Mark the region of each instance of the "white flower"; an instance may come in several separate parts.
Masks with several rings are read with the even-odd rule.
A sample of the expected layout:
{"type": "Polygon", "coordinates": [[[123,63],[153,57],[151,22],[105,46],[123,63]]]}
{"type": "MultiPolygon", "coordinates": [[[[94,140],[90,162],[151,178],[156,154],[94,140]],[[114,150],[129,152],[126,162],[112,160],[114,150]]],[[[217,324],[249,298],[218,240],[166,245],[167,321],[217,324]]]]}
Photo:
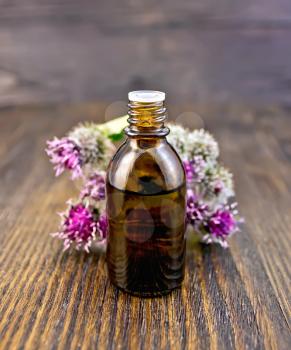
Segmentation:
{"type": "Polygon", "coordinates": [[[227,203],[228,199],[234,196],[234,192],[233,177],[232,173],[226,168],[221,165],[217,164],[217,165],[208,169],[206,176],[202,183],[204,195],[207,200],[212,200],[214,205],[227,203]]]}
{"type": "Polygon", "coordinates": [[[168,136],[167,135],[167,139],[169,142],[174,148],[179,155],[182,160],[189,160],[189,158],[186,149],[188,136],[190,132],[189,130],[179,125],[169,123],[170,132],[168,136]]]}
{"type": "Polygon", "coordinates": [[[167,138],[169,142],[175,149],[180,156],[183,161],[187,160],[190,161],[197,156],[201,156],[206,162],[216,162],[219,155],[219,149],[218,144],[212,135],[208,132],[203,129],[191,131],[179,125],[175,124],[170,124],[170,133],[167,138]]]}
{"type": "Polygon", "coordinates": [[[191,159],[198,155],[203,157],[207,161],[216,161],[219,155],[219,149],[218,144],[212,135],[208,132],[203,129],[195,130],[189,133],[185,145],[185,150],[187,155],[189,159],[191,159]]]}
{"type": "Polygon", "coordinates": [[[83,125],[81,124],[68,134],[69,138],[73,140],[80,148],[81,155],[85,165],[89,165],[91,168],[95,168],[101,170],[105,170],[110,160],[114,153],[115,149],[113,144],[98,128],[97,124],[87,124],[83,125]]]}

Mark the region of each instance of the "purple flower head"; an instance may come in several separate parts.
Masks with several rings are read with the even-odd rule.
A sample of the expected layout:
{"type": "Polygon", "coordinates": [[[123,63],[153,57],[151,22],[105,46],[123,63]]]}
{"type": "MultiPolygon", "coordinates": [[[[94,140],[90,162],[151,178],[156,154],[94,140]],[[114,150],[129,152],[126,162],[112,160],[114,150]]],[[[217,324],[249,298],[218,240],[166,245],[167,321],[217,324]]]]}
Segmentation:
{"type": "Polygon", "coordinates": [[[184,161],[183,163],[186,175],[186,178],[187,182],[191,182],[193,178],[194,171],[194,167],[191,161],[184,161]]]}
{"type": "Polygon", "coordinates": [[[70,247],[72,243],[76,243],[76,248],[79,249],[83,248],[85,251],[89,252],[89,248],[95,236],[96,231],[99,230],[98,222],[95,221],[92,212],[82,204],[71,205],[68,213],[64,213],[60,214],[63,221],[61,225],[61,231],[52,235],[64,240],[64,250],[66,250],[70,247]]]}
{"type": "Polygon", "coordinates": [[[82,162],[81,157],[80,148],[75,142],[70,139],[65,137],[61,139],[55,138],[51,141],[47,141],[47,147],[46,152],[49,157],[52,164],[54,164],[54,168],[57,176],[59,176],[65,169],[72,171],[72,179],[82,176],[82,168],[81,170],[82,162]]]}
{"type": "Polygon", "coordinates": [[[243,219],[238,216],[238,212],[236,208],[237,203],[233,203],[230,205],[222,206],[210,215],[206,223],[204,223],[203,231],[204,231],[203,241],[207,243],[207,244],[212,243],[216,243],[220,244],[223,248],[227,248],[228,246],[227,238],[239,230],[239,224],[243,222],[243,219]]]}
{"type": "Polygon", "coordinates": [[[188,160],[183,162],[186,174],[186,179],[188,183],[190,185],[193,181],[197,182],[201,182],[205,175],[205,171],[206,163],[202,156],[195,156],[192,160],[188,161],[188,160]]]}
{"type": "Polygon", "coordinates": [[[103,200],[105,199],[105,180],[103,175],[98,172],[96,172],[90,176],[86,182],[81,192],[81,198],[83,199],[87,197],[91,198],[96,201],[103,200]]]}
{"type": "Polygon", "coordinates": [[[204,222],[206,220],[208,213],[208,206],[204,203],[198,200],[197,196],[196,196],[192,190],[188,190],[187,193],[187,205],[186,212],[187,222],[196,228],[198,228],[200,224],[204,222]]]}
{"type": "Polygon", "coordinates": [[[208,225],[209,230],[210,234],[216,237],[219,237],[224,238],[228,236],[233,232],[237,225],[236,221],[233,214],[230,210],[225,209],[221,210],[220,209],[213,213],[213,214],[210,218],[207,225],[208,225]]]}

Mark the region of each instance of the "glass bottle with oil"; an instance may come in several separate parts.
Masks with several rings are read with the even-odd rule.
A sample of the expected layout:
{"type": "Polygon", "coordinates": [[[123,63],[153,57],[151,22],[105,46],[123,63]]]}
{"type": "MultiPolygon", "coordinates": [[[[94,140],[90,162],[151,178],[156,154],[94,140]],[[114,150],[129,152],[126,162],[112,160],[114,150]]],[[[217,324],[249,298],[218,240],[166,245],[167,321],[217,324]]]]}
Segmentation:
{"type": "Polygon", "coordinates": [[[164,105],[165,94],[158,91],[135,91],[129,93],[129,125],[125,130],[128,137],[118,150],[109,165],[106,184],[107,198],[107,213],[109,225],[108,243],[106,256],[110,281],[119,288],[134,295],[145,296],[156,296],[166,294],[181,285],[184,276],[185,254],[185,197],[186,193],[185,174],[181,160],[166,138],[169,130],[164,124],[166,117],[166,109],[164,105]]]}

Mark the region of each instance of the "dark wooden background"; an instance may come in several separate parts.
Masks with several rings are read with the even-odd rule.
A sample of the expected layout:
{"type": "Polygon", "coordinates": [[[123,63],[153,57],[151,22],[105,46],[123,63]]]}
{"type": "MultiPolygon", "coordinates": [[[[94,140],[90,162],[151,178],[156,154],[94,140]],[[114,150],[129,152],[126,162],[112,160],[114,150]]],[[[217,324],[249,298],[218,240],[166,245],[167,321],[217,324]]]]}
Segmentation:
{"type": "Polygon", "coordinates": [[[0,105],[42,102],[54,102],[96,100],[112,101],[125,100],[128,90],[143,88],[167,90],[171,102],[231,102],[235,101],[267,103],[271,102],[290,103],[291,85],[291,2],[287,0],[207,0],[199,1],[181,0],[177,1],[107,0],[0,0],[0,105]]]}
{"type": "Polygon", "coordinates": [[[287,0],[232,0],[174,1],[108,0],[104,1],[80,0],[0,0],[0,349],[46,350],[51,349],[203,349],[270,349],[291,350],[290,324],[291,316],[291,269],[291,2],[287,0]],[[219,141],[223,160],[235,174],[237,199],[246,222],[241,233],[232,238],[230,249],[188,244],[186,276],[183,288],[164,298],[146,300],[132,297],[117,291],[108,281],[104,255],[72,252],[64,253],[60,242],[51,238],[49,233],[56,231],[58,224],[56,212],[63,209],[65,201],[76,193],[76,189],[66,177],[55,179],[44,150],[46,139],[62,135],[79,121],[91,120],[101,122],[123,113],[128,90],[143,88],[164,89],[168,94],[171,118],[194,127],[207,127],[219,141]]]}

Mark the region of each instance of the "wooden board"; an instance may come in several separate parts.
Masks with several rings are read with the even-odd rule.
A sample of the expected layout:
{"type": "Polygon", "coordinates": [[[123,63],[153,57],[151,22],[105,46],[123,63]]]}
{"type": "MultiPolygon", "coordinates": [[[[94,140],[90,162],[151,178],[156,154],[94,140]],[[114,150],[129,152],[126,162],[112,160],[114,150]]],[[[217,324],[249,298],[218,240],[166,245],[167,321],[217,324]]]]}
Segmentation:
{"type": "Polygon", "coordinates": [[[223,102],[230,101],[277,102],[290,104],[291,68],[290,62],[291,4],[289,0],[246,0],[242,1],[218,0],[191,1],[187,0],[150,1],[110,0],[104,1],[84,0],[80,1],[72,0],[17,0],[5,1],[0,2],[0,105],[5,106],[13,104],[101,100],[113,101],[126,100],[127,92],[134,89],[164,89],[173,102],[203,102],[208,101],[223,102]]]}
{"type": "Polygon", "coordinates": [[[175,116],[184,111],[195,110],[220,142],[224,162],[235,173],[237,198],[246,223],[241,233],[232,238],[229,251],[215,246],[188,246],[186,276],[183,288],[166,297],[153,299],[141,299],[118,292],[108,281],[103,254],[88,254],[71,251],[63,253],[61,242],[51,238],[49,234],[57,229],[58,219],[55,212],[63,209],[64,202],[77,191],[65,176],[55,179],[50,165],[44,153],[45,141],[55,135],[62,136],[72,126],[81,120],[102,120],[107,105],[97,104],[62,106],[2,108],[0,112],[0,283],[0,349],[188,349],[271,349],[286,350],[291,348],[290,325],[290,312],[291,176],[291,136],[290,109],[244,107],[235,105],[223,106],[201,105],[172,108],[171,115],[175,116]]]}

